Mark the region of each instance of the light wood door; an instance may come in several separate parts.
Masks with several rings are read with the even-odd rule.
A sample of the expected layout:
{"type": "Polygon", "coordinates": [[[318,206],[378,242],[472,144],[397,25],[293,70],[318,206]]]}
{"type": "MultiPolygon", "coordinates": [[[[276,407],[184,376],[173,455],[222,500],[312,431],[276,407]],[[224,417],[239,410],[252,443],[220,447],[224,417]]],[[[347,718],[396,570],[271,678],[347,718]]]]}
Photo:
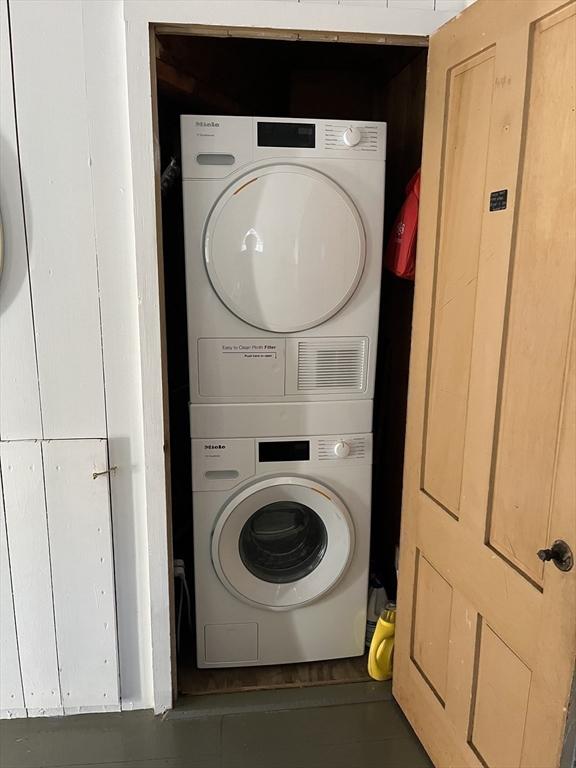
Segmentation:
{"type": "Polygon", "coordinates": [[[576,551],[576,404],[575,381],[576,177],[576,3],[553,0],[479,0],[431,38],[424,139],[423,175],[404,488],[394,693],[436,766],[488,766],[492,768],[550,768],[559,765],[576,651],[576,567],[566,573],[538,558],[537,552],[562,538],[576,551]]]}

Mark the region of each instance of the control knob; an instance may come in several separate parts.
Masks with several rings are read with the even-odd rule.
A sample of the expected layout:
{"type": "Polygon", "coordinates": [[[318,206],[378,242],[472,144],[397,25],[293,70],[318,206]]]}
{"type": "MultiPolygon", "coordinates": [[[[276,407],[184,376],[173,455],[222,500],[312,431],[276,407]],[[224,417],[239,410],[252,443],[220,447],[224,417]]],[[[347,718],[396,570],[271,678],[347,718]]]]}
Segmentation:
{"type": "Polygon", "coordinates": [[[345,144],[349,147],[353,147],[359,144],[362,138],[361,132],[359,128],[350,126],[352,127],[347,128],[343,135],[343,140],[345,144]]]}
{"type": "Polygon", "coordinates": [[[344,458],[348,457],[351,451],[351,447],[347,442],[343,441],[338,441],[334,446],[334,454],[339,458],[344,458]]]}

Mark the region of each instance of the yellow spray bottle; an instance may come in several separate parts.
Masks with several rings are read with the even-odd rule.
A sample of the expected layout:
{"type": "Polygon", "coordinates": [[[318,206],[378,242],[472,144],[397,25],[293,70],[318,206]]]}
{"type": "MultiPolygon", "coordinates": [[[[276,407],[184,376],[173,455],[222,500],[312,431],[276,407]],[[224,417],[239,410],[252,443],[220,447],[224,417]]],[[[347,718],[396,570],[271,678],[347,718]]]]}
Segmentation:
{"type": "Polygon", "coordinates": [[[389,680],[392,676],[392,671],[394,640],[396,609],[395,603],[389,602],[379,618],[376,627],[369,650],[368,667],[368,673],[374,679],[380,681],[389,680]]]}

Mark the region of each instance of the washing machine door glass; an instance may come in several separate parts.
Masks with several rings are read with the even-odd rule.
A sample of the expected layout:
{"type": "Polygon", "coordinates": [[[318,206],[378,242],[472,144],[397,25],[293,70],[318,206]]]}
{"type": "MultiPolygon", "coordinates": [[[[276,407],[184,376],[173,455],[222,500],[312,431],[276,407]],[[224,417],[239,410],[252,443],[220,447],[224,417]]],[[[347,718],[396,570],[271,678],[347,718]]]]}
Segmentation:
{"type": "Polygon", "coordinates": [[[209,278],[220,299],[234,314],[251,325],[265,330],[288,333],[313,327],[327,320],[345,305],[356,289],[364,267],[366,246],[364,229],[357,208],[344,190],[324,174],[302,166],[292,165],[277,165],[254,170],[238,179],[221,195],[208,220],[204,237],[204,257],[209,278]]]}
{"type": "Polygon", "coordinates": [[[239,549],[242,562],[251,573],[264,581],[282,584],[300,580],[316,569],[325,554],[327,543],[327,534],[325,526],[318,514],[302,503],[288,500],[272,502],[257,510],[245,523],[240,534],[239,549]]]}
{"type": "Polygon", "coordinates": [[[309,603],[323,595],[338,582],[348,567],[354,546],[354,532],[350,515],[340,498],[324,485],[304,478],[290,477],[274,477],[257,483],[243,490],[226,505],[217,522],[212,540],[212,556],[214,567],[225,586],[234,594],[244,600],[257,605],[277,609],[285,609],[309,603]]]}

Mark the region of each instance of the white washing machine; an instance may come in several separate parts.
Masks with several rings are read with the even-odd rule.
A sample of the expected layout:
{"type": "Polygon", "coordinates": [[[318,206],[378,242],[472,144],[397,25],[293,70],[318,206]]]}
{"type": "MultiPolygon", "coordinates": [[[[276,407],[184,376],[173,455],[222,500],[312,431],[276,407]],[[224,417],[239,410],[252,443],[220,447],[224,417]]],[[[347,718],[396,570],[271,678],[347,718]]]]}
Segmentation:
{"type": "MultiPolygon", "coordinates": [[[[382,246],[386,128],[385,123],[330,120],[197,116],[181,116],[181,128],[192,429],[194,437],[194,410],[197,405],[352,400],[370,401],[373,396],[379,308],[382,246]]],[[[371,416],[371,402],[363,407],[371,416]]]]}
{"type": "Polygon", "coordinates": [[[249,666],[309,661],[360,655],[364,652],[370,528],[371,434],[352,434],[277,438],[193,440],[194,533],[197,653],[199,667],[249,666]]]}

